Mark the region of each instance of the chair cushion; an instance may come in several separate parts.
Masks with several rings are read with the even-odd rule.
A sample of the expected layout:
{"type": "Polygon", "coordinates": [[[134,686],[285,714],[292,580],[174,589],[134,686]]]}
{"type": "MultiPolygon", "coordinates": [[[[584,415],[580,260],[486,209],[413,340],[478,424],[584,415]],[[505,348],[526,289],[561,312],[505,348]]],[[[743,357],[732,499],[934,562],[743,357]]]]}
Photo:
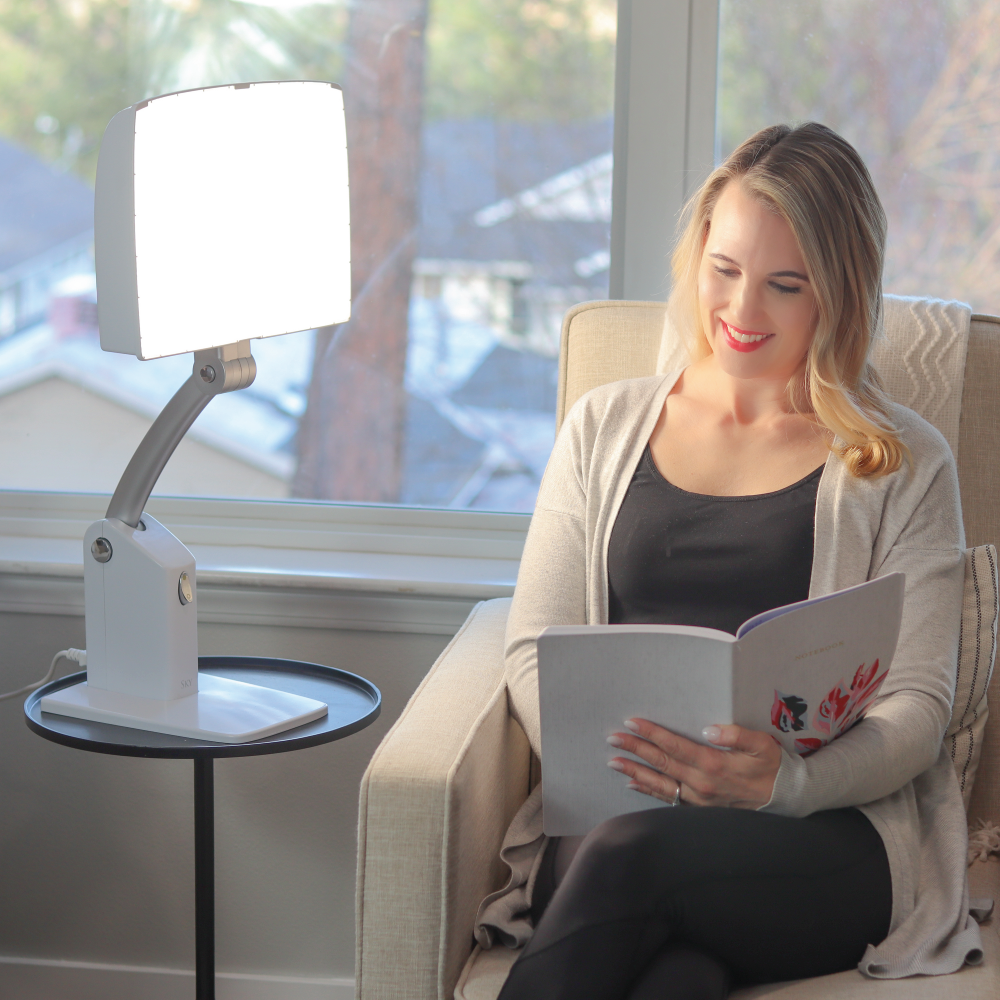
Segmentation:
{"type": "MultiPolygon", "coordinates": [[[[730,995],[731,1000],[836,1000],[993,1000],[1000,996],[1000,918],[995,916],[981,926],[984,948],[984,960],[980,966],[968,966],[950,976],[914,977],[898,980],[874,980],[865,978],[854,969],[834,975],[738,990],[730,995]]],[[[485,952],[477,945],[466,964],[455,990],[455,1000],[495,1000],[519,952],[500,947],[485,952]]],[[[971,866],[969,875],[971,895],[1000,898],[1000,857],[977,863],[971,866]]]]}
{"type": "MultiPolygon", "coordinates": [[[[974,1000],[995,1000],[1000,994],[1000,919],[996,915],[980,925],[984,949],[984,960],[979,966],[966,966],[952,975],[936,976],[918,976],[895,980],[869,979],[852,970],[828,976],[737,990],[730,995],[730,1000],[854,1000],[974,1000]]],[[[987,861],[974,863],[969,870],[970,896],[1000,898],[1000,858],[994,857],[987,861]]]]}
{"type": "Polygon", "coordinates": [[[854,969],[834,975],[738,990],[730,994],[730,1000],[808,1000],[995,1000],[1000,993],[1000,939],[993,931],[984,929],[984,962],[978,966],[968,966],[948,976],[914,977],[894,980],[868,979],[854,969]]]}
{"type": "Polygon", "coordinates": [[[498,945],[486,951],[477,944],[464,967],[454,992],[455,1000],[495,1000],[513,965],[520,953],[520,949],[509,949],[498,945]]]}
{"type": "Polygon", "coordinates": [[[884,336],[873,344],[871,360],[880,374],[889,396],[897,402],[912,409],[934,425],[944,436],[956,457],[959,450],[959,427],[970,329],[971,307],[960,302],[935,299],[884,295],[884,336]]]}
{"type": "Polygon", "coordinates": [[[583,303],[570,309],[564,317],[561,340],[556,425],[558,431],[567,412],[580,397],[595,387],[623,379],[654,375],[657,355],[662,335],[665,304],[656,302],[638,302],[615,300],[583,303]]]}
{"type": "Polygon", "coordinates": [[[968,808],[983,743],[988,714],[987,691],[994,668],[999,608],[997,578],[997,554],[993,545],[983,545],[967,550],[965,582],[955,696],[951,722],[947,731],[946,740],[955,768],[965,804],[968,808]]]}
{"type": "MultiPolygon", "coordinates": [[[[738,990],[730,994],[730,1000],[755,1000],[766,997],[770,1000],[944,1000],[995,1000],[1000,993],[1000,939],[989,927],[983,926],[984,962],[979,966],[969,966],[948,977],[916,977],[899,980],[871,980],[852,970],[829,976],[738,990]]],[[[455,989],[454,1000],[495,1000],[519,952],[503,948],[482,951],[477,944],[455,989]]]]}

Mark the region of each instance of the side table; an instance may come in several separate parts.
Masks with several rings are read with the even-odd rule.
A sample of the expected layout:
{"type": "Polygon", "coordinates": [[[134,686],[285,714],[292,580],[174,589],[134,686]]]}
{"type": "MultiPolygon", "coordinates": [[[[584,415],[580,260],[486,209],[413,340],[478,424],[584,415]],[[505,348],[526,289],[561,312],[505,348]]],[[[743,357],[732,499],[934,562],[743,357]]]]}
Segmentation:
{"type": "Polygon", "coordinates": [[[61,678],[33,691],[24,704],[26,725],[34,732],[51,741],[87,751],[127,756],[194,760],[194,794],[196,973],[196,1000],[215,1000],[214,782],[214,759],[286,752],[337,740],[364,729],[379,717],[382,697],[377,687],[360,676],[336,668],[305,662],[263,657],[199,656],[199,671],[249,683],[255,683],[327,702],[329,712],[324,718],[261,740],[242,744],[215,743],[121,727],[42,712],[39,705],[43,696],[86,679],[83,671],[61,678]]]}

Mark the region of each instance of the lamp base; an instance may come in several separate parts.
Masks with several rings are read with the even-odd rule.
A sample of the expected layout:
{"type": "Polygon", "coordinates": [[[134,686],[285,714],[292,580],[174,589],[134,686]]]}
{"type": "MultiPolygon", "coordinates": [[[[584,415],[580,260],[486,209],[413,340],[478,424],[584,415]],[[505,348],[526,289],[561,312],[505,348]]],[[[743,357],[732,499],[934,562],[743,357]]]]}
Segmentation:
{"type": "Polygon", "coordinates": [[[198,677],[198,693],[170,701],[161,701],[88,686],[87,682],[82,682],[45,696],[41,702],[41,711],[130,728],[223,743],[244,743],[264,738],[324,717],[327,713],[327,704],[316,700],[266,687],[205,674],[198,677]]]}

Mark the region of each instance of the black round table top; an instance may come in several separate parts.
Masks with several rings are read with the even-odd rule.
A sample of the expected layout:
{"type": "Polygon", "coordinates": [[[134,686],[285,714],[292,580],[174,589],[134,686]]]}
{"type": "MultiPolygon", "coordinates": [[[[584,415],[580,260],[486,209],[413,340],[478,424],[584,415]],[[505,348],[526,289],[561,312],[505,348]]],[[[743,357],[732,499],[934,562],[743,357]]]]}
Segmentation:
{"type": "Polygon", "coordinates": [[[276,658],[245,656],[200,656],[199,671],[231,679],[273,688],[323,701],[328,705],[328,714],[323,718],[260,740],[240,744],[218,743],[89,721],[41,711],[40,702],[44,696],[85,680],[86,671],[78,672],[51,682],[31,693],[24,706],[26,724],[35,733],[54,742],[88,751],[127,756],[185,759],[200,757],[235,757],[284,752],[334,741],[364,729],[378,718],[381,708],[381,694],[376,686],[362,677],[337,668],[306,662],[276,658]]]}

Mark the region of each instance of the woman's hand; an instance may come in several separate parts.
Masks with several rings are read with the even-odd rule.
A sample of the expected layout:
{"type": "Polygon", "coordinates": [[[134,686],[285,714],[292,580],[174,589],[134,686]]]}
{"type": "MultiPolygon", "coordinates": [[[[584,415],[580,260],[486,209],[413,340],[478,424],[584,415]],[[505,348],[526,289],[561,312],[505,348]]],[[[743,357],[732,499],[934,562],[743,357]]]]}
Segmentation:
{"type": "Polygon", "coordinates": [[[780,746],[770,735],[735,725],[708,726],[703,734],[715,746],[706,746],[690,741],[646,720],[630,719],[624,724],[633,732],[620,732],[608,737],[608,743],[640,758],[645,764],[621,756],[614,758],[608,765],[630,777],[629,787],[672,804],[680,790],[680,800],[686,804],[756,809],[770,801],[782,754],[780,746]]]}

